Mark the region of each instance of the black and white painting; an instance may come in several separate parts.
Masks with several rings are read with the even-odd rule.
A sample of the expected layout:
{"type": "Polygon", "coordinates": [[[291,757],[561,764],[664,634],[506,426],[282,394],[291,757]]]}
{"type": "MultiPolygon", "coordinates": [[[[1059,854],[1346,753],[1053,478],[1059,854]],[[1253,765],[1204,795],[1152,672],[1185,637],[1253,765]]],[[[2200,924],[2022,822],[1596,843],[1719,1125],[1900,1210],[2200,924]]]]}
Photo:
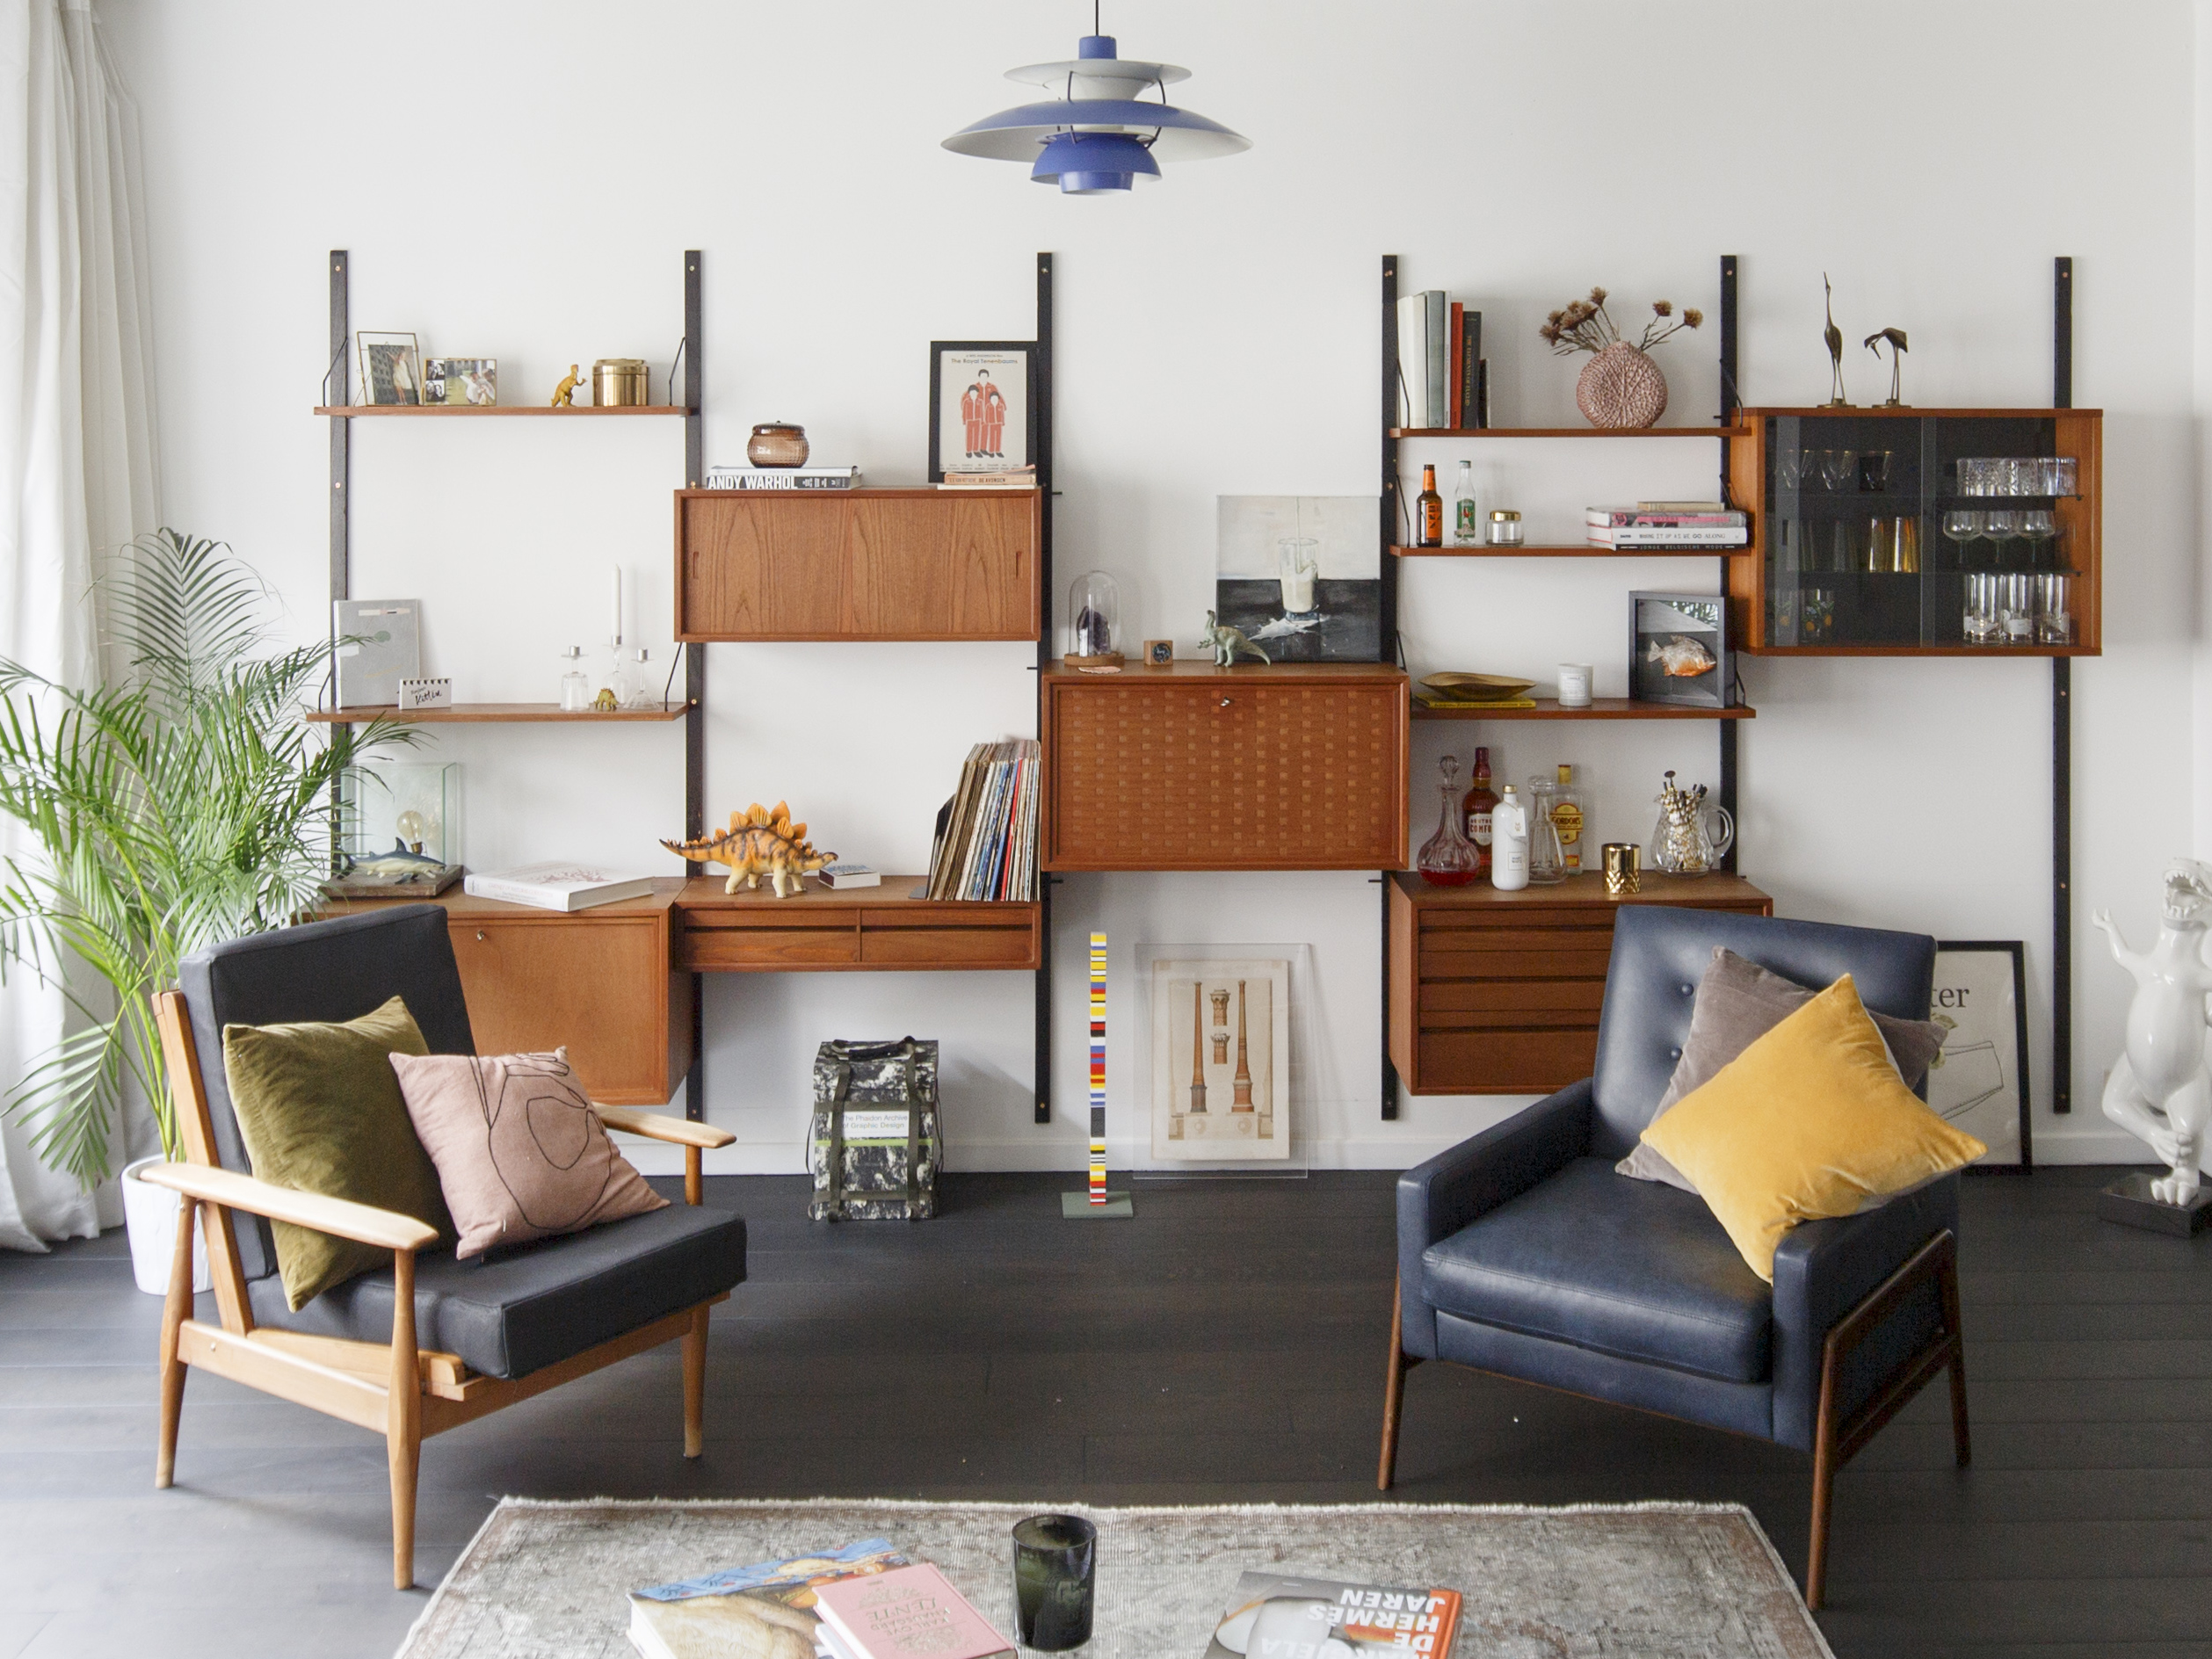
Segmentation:
{"type": "Polygon", "coordinates": [[[1979,1164],[2027,1166],[2030,1160],[2023,945],[2020,941],[1939,942],[1931,1009],[1932,1018],[1947,1031],[1927,1078],[1929,1106],[1953,1125],[1984,1141],[1990,1149],[1979,1164]]]}
{"type": "Polygon", "coordinates": [[[1369,496],[1227,496],[1218,497],[1216,612],[1220,621],[1240,630],[1273,662],[1375,661],[1381,659],[1381,577],[1376,497],[1369,496]]]}

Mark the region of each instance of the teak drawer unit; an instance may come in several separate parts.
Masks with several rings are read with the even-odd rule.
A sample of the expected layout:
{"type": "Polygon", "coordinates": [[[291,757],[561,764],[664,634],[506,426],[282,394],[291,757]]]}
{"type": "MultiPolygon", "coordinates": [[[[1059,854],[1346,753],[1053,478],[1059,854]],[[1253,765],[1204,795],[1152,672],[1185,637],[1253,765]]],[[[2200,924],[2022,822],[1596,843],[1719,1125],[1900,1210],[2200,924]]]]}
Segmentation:
{"type": "Polygon", "coordinates": [[[1403,671],[1377,663],[1218,669],[1208,663],[1179,663],[1171,669],[1128,668],[1116,675],[1091,675],[1055,668],[1043,674],[1041,726],[1046,768],[1044,867],[1054,870],[1396,869],[1406,864],[1408,680],[1403,671]]]}
{"type": "Polygon", "coordinates": [[[1026,903],[934,902],[907,898],[920,876],[887,876],[881,887],[838,892],[811,887],[780,901],[764,891],[726,894],[722,882],[707,878],[689,883],[678,904],[681,922],[677,949],[678,967],[697,972],[1031,969],[1039,964],[1040,907],[1026,903]]]}
{"type": "MultiPolygon", "coordinates": [[[[579,1079],[591,1098],[609,1104],[663,1106],[678,1092],[688,1069],[691,1040],[690,981],[671,970],[673,882],[649,897],[566,914],[468,896],[454,888],[433,902],[445,908],[477,1054],[545,1052],[564,1045],[579,1079]]],[[[381,908],[379,902],[359,902],[330,908],[356,912],[381,908]]]]}
{"type": "Polygon", "coordinates": [[[1039,491],[951,491],[929,488],[849,490],[680,490],[676,493],[676,637],[680,641],[1034,641],[1039,631],[1038,552],[1042,541],[1039,491]]]}
{"type": "Polygon", "coordinates": [[[1414,1094],[1546,1094],[1592,1074],[1614,918],[1620,904],[1641,902],[1771,916],[1772,899],[1741,878],[1718,874],[1693,880],[1645,873],[1639,895],[1608,900],[1600,875],[1580,875],[1557,885],[1503,894],[1486,885],[1434,888],[1410,872],[1391,876],[1389,940],[1389,1054],[1403,1087],[1414,1094]]]}

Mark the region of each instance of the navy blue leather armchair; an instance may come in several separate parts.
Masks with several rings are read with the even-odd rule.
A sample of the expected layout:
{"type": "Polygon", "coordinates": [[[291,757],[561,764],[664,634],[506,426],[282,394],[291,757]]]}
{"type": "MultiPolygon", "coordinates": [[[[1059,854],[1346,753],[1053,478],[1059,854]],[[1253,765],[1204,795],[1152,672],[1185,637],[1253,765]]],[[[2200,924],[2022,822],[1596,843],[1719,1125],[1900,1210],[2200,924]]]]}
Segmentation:
{"type": "Polygon", "coordinates": [[[1397,1187],[1398,1278],[1378,1486],[1393,1481],[1404,1372],[1422,1360],[1441,1360],[1793,1446],[1814,1454],[1812,1530],[1805,1595],[1815,1609],[1822,1600],[1833,1473],[1924,1385],[1948,1367],[1957,1463],[1969,1453],[1955,1271],[1958,1177],[1954,1175],[1860,1216],[1801,1224],[1780,1245],[1771,1288],[1751,1270],[1700,1197],[1614,1171],[1651,1119],[1686,1040],[1695,990],[1717,945],[1811,988],[1850,972],[1868,1008],[1907,1019],[1928,1017],[1935,943],[1926,936],[1645,905],[1628,905],[1618,915],[1602,1009],[1595,1074],[1403,1174],[1397,1187]]]}

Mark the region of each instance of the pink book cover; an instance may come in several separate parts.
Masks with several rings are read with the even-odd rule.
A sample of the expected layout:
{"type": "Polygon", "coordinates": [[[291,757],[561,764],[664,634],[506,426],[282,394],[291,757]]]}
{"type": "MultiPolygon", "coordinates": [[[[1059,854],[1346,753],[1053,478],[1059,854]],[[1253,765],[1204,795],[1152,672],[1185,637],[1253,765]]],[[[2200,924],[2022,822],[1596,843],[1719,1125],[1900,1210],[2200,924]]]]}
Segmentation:
{"type": "Polygon", "coordinates": [[[870,1577],[821,1585],[817,1590],[817,1613],[864,1659],[994,1659],[1002,1655],[1013,1659],[1014,1647],[983,1619],[934,1566],[921,1563],[870,1577]]]}

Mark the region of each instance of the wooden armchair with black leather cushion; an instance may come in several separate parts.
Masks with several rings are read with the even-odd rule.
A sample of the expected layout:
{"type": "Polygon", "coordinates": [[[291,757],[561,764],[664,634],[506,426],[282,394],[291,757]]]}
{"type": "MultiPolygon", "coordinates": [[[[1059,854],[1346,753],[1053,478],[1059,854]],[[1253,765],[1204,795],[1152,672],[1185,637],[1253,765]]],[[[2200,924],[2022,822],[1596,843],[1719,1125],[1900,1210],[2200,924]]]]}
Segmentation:
{"type": "Polygon", "coordinates": [[[162,1399],[156,1486],[170,1485],[185,1375],[195,1366],[385,1435],[392,1493],[395,1585],[412,1584],[415,1489],[421,1440],[672,1339],[684,1343],[685,1456],[700,1455],[707,1312],[745,1278],[746,1226],[740,1215],[701,1207],[701,1151],[734,1138],[700,1123],[609,1105],[596,1108],[607,1126],[684,1147],[686,1202],[475,1260],[461,1261],[416,1217],[265,1183],[252,1175],[226,1083],[221,1034],[225,1025],[355,1019],[397,995],[406,1003],[432,1054],[474,1054],[471,1027],[442,909],[413,903],[239,939],[186,959],[178,990],[156,997],[156,1011],[187,1161],[149,1169],[144,1177],[183,1194],[184,1205],[161,1341],[162,1399]],[[292,1311],[278,1269],[272,1219],[392,1250],[392,1267],[356,1276],[292,1311]],[[195,1209],[204,1221],[219,1325],[193,1319],[192,1239],[195,1209]]]}

